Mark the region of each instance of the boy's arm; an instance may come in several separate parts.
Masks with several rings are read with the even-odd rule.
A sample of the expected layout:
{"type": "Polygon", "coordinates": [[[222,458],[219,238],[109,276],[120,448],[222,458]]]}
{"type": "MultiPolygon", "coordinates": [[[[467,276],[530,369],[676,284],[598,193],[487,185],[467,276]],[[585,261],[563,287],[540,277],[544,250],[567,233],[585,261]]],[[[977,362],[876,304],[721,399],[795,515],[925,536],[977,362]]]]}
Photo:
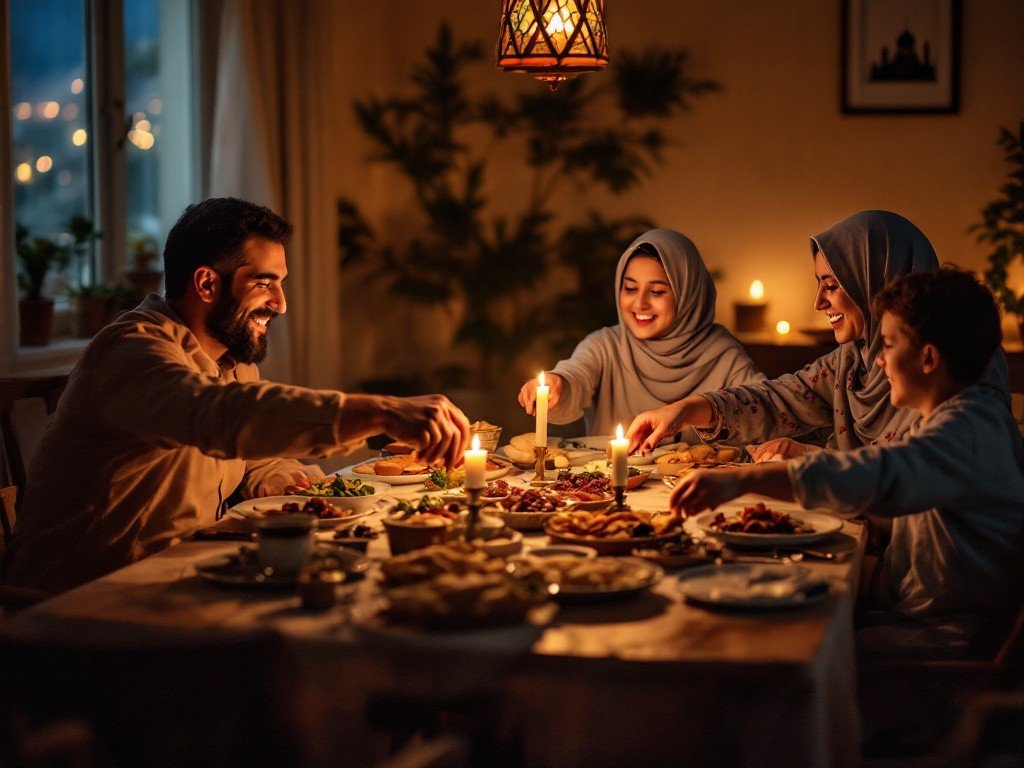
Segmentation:
{"type": "Polygon", "coordinates": [[[898,517],[952,504],[970,493],[972,485],[977,482],[977,455],[973,427],[969,412],[957,412],[934,414],[920,432],[898,444],[869,446],[847,452],[820,452],[788,462],[788,470],[796,497],[805,508],[823,507],[844,512],[865,512],[881,517],[898,517]]]}

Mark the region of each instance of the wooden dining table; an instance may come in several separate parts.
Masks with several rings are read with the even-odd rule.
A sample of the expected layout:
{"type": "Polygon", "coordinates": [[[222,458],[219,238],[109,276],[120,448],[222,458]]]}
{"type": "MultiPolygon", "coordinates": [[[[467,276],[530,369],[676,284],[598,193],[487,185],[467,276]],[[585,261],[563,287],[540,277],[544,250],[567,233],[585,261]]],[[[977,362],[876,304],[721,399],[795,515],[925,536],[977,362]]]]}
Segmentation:
{"type": "MultiPolygon", "coordinates": [[[[129,644],[137,629],[249,631],[270,628],[282,634],[298,662],[295,683],[317,715],[308,725],[314,753],[323,765],[369,765],[380,759],[384,740],[366,720],[367,702],[383,698],[459,696],[480,688],[497,700],[513,728],[524,763],[533,766],[636,765],[765,766],[850,766],[859,763],[859,724],[855,697],[852,607],[857,588],[866,537],[863,525],[844,519],[841,532],[817,547],[839,554],[835,562],[806,559],[800,564],[829,581],[829,596],[815,604],[783,610],[740,611],[703,607],[683,600],[675,571],[644,593],[620,601],[562,606],[552,621],[517,651],[456,638],[439,646],[404,633],[394,638],[362,630],[353,620],[378,589],[374,576],[341,588],[341,603],[327,611],[305,611],[294,591],[229,589],[198,579],[193,566],[204,558],[237,550],[238,542],[189,540],[42,603],[12,618],[3,629],[23,638],[73,637],[77,631],[105,631],[129,644]]],[[[636,509],[666,508],[670,489],[654,477],[626,499],[636,509]]],[[[390,495],[407,499],[424,493],[423,486],[395,486],[390,495]]],[[[388,556],[383,536],[368,549],[373,560],[388,556]]],[[[545,535],[526,535],[527,546],[548,543],[545,535]]]]}

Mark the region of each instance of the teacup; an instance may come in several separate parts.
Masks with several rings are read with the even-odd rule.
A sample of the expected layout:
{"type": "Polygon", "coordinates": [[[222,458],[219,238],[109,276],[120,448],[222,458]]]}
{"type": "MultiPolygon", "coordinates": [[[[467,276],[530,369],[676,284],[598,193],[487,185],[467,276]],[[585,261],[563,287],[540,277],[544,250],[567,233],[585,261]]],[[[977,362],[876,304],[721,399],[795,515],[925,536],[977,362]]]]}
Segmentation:
{"type": "Polygon", "coordinates": [[[271,517],[256,521],[256,557],[261,567],[270,569],[277,574],[290,574],[297,573],[309,558],[313,547],[316,522],[312,516],[298,514],[271,517]]]}

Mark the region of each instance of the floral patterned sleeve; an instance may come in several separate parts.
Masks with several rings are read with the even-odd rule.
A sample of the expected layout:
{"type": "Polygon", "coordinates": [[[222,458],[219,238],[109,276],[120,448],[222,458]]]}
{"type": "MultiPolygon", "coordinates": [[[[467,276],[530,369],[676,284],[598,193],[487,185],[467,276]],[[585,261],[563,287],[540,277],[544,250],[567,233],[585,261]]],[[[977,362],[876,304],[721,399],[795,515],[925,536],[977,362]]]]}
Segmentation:
{"type": "Polygon", "coordinates": [[[712,406],[714,426],[708,430],[697,430],[703,439],[735,444],[762,442],[775,438],[799,436],[823,427],[831,427],[837,422],[834,409],[839,350],[838,348],[793,374],[787,374],[773,380],[722,389],[702,394],[712,406]]]}

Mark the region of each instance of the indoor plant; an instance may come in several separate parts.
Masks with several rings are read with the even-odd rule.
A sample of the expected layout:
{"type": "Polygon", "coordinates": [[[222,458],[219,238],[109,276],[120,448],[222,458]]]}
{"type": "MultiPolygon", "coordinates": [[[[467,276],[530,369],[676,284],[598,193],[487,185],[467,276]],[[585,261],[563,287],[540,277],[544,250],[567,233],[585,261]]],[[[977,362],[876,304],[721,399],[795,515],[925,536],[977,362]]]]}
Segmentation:
{"type": "Polygon", "coordinates": [[[65,225],[71,243],[63,244],[45,237],[30,237],[30,229],[16,222],[15,246],[20,266],[18,281],[22,294],[19,303],[20,342],[22,346],[43,346],[49,343],[53,325],[53,300],[42,295],[44,282],[51,269],[65,269],[73,257],[83,258],[89,246],[100,234],[93,229],[92,221],[82,215],[75,215],[65,225]]]}
{"type": "Polygon", "coordinates": [[[1001,128],[998,143],[1006,151],[1006,160],[1010,167],[1007,181],[1000,189],[1000,195],[982,210],[982,221],[972,226],[971,231],[976,232],[978,241],[991,245],[992,249],[988,256],[989,266],[985,273],[985,277],[1004,310],[1015,315],[1024,338],[1024,292],[1018,294],[1008,284],[1009,269],[1016,260],[1024,261],[1024,121],[1021,121],[1016,135],[1005,127],[1001,128]]]}
{"type": "Polygon", "coordinates": [[[588,193],[597,189],[617,195],[638,186],[658,162],[667,140],[661,123],[688,105],[689,99],[717,88],[716,83],[691,79],[684,71],[685,53],[678,51],[617,52],[609,74],[568,81],[556,91],[532,87],[518,94],[470,96],[463,81],[466,68],[484,59],[481,43],[457,43],[445,24],[413,74],[411,95],[359,101],[354,105],[359,123],[377,150],[372,160],[393,166],[410,186],[417,211],[402,243],[378,233],[351,199],[339,200],[339,241],[343,269],[366,262],[375,268],[368,276],[385,279],[389,292],[416,304],[458,308],[455,342],[474,350],[476,365],[468,371],[452,364],[438,369],[449,377],[442,385],[470,383],[486,387],[493,371],[510,366],[518,355],[538,339],[566,342],[616,318],[609,289],[616,260],[627,243],[652,223],[636,214],[609,219],[585,205],[588,193]],[[518,151],[531,179],[527,185],[497,177],[494,166],[518,151]],[[563,266],[562,289],[538,292],[557,265],[563,266]],[[489,193],[494,187],[502,190],[500,201],[489,193]]]}

